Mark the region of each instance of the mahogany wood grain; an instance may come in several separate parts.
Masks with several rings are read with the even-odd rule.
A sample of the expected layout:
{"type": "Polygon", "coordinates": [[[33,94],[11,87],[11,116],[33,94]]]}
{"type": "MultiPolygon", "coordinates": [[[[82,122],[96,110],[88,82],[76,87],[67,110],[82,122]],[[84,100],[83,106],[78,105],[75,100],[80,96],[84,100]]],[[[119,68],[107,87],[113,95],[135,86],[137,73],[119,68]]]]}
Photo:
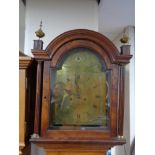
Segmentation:
{"type": "Polygon", "coordinates": [[[33,142],[34,143],[38,145],[39,147],[44,148],[45,154],[46,155],[69,154],[75,155],[77,154],[88,155],[95,154],[93,155],[98,155],[103,154],[101,155],[106,155],[106,153],[109,147],[115,146],[117,143],[117,145],[121,145],[125,143],[126,142],[125,139],[114,138],[112,139],[105,139],[104,142],[95,141],[78,141],[74,140],[62,141],[55,140],[51,141],[50,139],[39,138],[41,139],[34,139],[33,142]]]}
{"type": "Polygon", "coordinates": [[[115,46],[108,38],[101,34],[97,32],[91,30],[83,29],[78,29],[74,30],[68,31],[62,34],[57,37],[47,46],[46,50],[49,54],[51,59],[53,56],[61,46],[69,43],[76,40],[83,42],[85,40],[92,42],[93,42],[97,45],[98,45],[104,49],[108,55],[110,60],[111,60],[111,63],[115,63],[116,64],[120,63],[125,64],[129,63],[132,56],[133,55],[121,55],[118,50],[115,46]]]}
{"type": "Polygon", "coordinates": [[[119,108],[118,115],[118,134],[119,136],[123,136],[123,127],[124,113],[124,94],[125,96],[124,89],[124,85],[125,83],[124,78],[125,74],[125,70],[124,66],[120,66],[119,69],[120,74],[119,77],[119,103],[118,107],[119,105],[118,110],[119,108]]]}
{"type": "MultiPolygon", "coordinates": [[[[108,148],[117,145],[121,145],[126,143],[125,139],[117,138],[118,136],[122,135],[123,131],[124,102],[124,73],[122,65],[129,63],[132,56],[128,51],[121,54],[110,40],[103,35],[97,32],[89,30],[82,29],[72,30],[64,33],[55,38],[47,47],[46,50],[32,50],[34,57],[38,62],[43,62],[43,69],[40,63],[38,63],[37,77],[36,98],[35,128],[35,133],[39,134],[40,138],[31,138],[31,142],[36,144],[44,148],[47,155],[59,155],[64,154],[71,155],[75,155],[79,154],[84,155],[96,155],[105,154],[108,148]],[[111,73],[111,77],[110,81],[111,83],[110,100],[110,127],[105,130],[83,130],[77,129],[59,130],[49,129],[49,118],[51,87],[51,69],[57,69],[57,67],[62,58],[72,49],[81,47],[86,48],[91,50],[101,58],[105,63],[107,71],[109,69],[111,73]],[[41,108],[38,113],[38,109],[41,105],[41,108]]],[[[127,49],[124,46],[123,49],[127,49]]]]}
{"type": "Polygon", "coordinates": [[[45,154],[46,155],[65,155],[63,154],[68,155],[106,155],[106,152],[109,147],[109,145],[95,144],[71,144],[73,143],[68,144],[64,143],[64,144],[57,143],[47,144],[49,143],[43,144],[39,143],[38,146],[44,148],[45,154]]]}
{"type": "Polygon", "coordinates": [[[41,87],[42,83],[42,61],[38,61],[37,68],[37,77],[36,82],[37,80],[36,87],[36,99],[35,110],[35,114],[34,129],[34,133],[38,135],[39,135],[40,131],[40,114],[41,98],[42,97],[41,93],[42,89],[41,91],[42,85],[41,87]]]}
{"type": "MultiPolygon", "coordinates": [[[[119,67],[119,92],[118,90],[119,94],[118,109],[118,126],[117,124],[118,128],[117,135],[122,136],[123,136],[123,132],[124,116],[124,110],[125,106],[124,108],[125,103],[124,105],[125,97],[125,66],[124,64],[120,64],[119,67]]],[[[121,55],[129,55],[130,53],[130,45],[124,45],[120,47],[121,49],[121,55]]]]}

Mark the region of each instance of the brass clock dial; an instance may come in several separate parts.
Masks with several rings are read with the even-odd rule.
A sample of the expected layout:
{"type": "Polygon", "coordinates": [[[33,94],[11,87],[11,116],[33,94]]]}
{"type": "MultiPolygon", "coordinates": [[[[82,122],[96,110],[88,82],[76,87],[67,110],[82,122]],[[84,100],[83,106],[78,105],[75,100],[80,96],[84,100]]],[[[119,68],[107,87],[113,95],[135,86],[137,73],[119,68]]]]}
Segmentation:
{"type": "Polygon", "coordinates": [[[100,59],[94,54],[90,50],[82,48],[77,48],[70,52],[70,54],[66,56],[61,65],[60,69],[56,71],[55,76],[55,81],[53,91],[53,95],[51,99],[51,104],[54,109],[53,123],[56,125],[66,125],[73,126],[71,125],[88,126],[106,126],[106,94],[107,96],[106,89],[106,73],[103,69],[103,65],[100,59]]]}

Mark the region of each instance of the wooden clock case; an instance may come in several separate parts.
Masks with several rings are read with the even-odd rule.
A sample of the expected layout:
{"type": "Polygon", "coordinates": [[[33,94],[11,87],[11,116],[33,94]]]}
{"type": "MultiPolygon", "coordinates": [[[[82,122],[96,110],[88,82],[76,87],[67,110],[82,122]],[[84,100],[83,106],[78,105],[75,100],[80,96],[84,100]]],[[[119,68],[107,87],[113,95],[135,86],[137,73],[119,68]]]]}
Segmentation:
{"type": "Polygon", "coordinates": [[[36,93],[36,82],[35,84],[36,78],[36,69],[37,65],[36,61],[32,58],[20,52],[19,55],[19,154],[22,155],[29,155],[30,153],[30,145],[29,141],[30,137],[33,133],[34,129],[34,117],[35,103],[35,99],[34,97],[36,93]]]}
{"type": "Polygon", "coordinates": [[[130,54],[129,45],[125,45],[121,47],[121,54],[117,49],[112,42],[103,35],[97,32],[89,30],[83,29],[78,29],[76,30],[72,30],[64,33],[55,38],[47,47],[46,50],[38,49],[33,49],[32,51],[34,58],[38,63],[37,68],[35,107],[34,133],[30,141],[45,149],[46,155],[56,155],[60,154],[69,155],[95,155],[106,154],[107,149],[116,145],[121,145],[126,143],[126,141],[123,137],[123,130],[124,108],[124,66],[129,63],[132,56],[130,54]],[[57,69],[58,64],[65,55],[71,50],[77,48],[84,48],[92,50],[97,55],[105,62],[106,68],[111,71],[111,77],[110,110],[110,123],[109,127],[105,130],[98,130],[98,128],[93,130],[89,130],[74,129],[74,128],[66,130],[52,129],[49,128],[49,120],[50,98],[51,90],[50,86],[51,80],[50,68],[57,69]]]}

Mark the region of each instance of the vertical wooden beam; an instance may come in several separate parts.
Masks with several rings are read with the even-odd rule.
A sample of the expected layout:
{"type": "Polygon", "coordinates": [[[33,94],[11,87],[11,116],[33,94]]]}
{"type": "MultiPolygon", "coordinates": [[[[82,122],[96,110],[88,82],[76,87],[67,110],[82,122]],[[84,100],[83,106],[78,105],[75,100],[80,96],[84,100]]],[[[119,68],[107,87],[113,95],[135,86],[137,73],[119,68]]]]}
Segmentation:
{"type": "Polygon", "coordinates": [[[37,57],[35,57],[39,55],[38,52],[40,50],[44,49],[43,48],[43,41],[41,40],[34,40],[34,44],[32,52],[38,63],[37,66],[37,75],[36,82],[37,80],[36,87],[36,96],[35,109],[35,113],[34,128],[34,134],[31,136],[34,138],[39,138],[40,131],[40,127],[41,123],[40,125],[41,121],[40,123],[41,117],[40,119],[41,111],[41,103],[42,95],[41,91],[42,87],[42,68],[43,60],[41,59],[37,59],[37,57]],[[33,50],[34,50],[38,51],[36,53],[37,53],[36,56],[33,52],[33,50]]]}
{"type": "Polygon", "coordinates": [[[25,146],[25,123],[26,125],[25,119],[25,115],[26,99],[26,80],[27,69],[31,63],[32,62],[31,58],[23,55],[19,57],[19,70],[20,68],[19,73],[19,155],[22,155],[23,154],[23,150],[25,146]]]}
{"type": "Polygon", "coordinates": [[[40,131],[40,112],[41,100],[42,94],[41,94],[42,78],[42,61],[38,60],[37,71],[37,77],[36,82],[37,80],[36,87],[36,96],[35,111],[35,115],[34,130],[34,134],[36,134],[32,136],[39,136],[40,132],[39,129],[40,131]]]}
{"type": "Polygon", "coordinates": [[[119,72],[120,76],[118,77],[120,77],[119,82],[119,105],[118,120],[118,134],[119,136],[123,136],[123,128],[124,114],[124,88],[125,80],[124,82],[125,71],[124,66],[119,66],[119,72]]]}
{"type": "Polygon", "coordinates": [[[25,92],[26,86],[25,82],[26,76],[25,77],[26,72],[25,74],[26,71],[23,69],[21,69],[19,73],[20,76],[19,81],[19,87],[20,85],[19,90],[19,155],[22,155],[22,151],[25,146],[25,136],[24,138],[25,132],[25,103],[26,105],[25,100],[25,92]]]}
{"type": "MultiPolygon", "coordinates": [[[[41,110],[42,94],[42,83],[43,79],[42,75],[43,71],[44,60],[50,59],[49,58],[49,56],[47,52],[43,50],[39,49],[33,49],[32,52],[32,53],[34,56],[34,57],[38,64],[37,65],[37,73],[36,82],[37,80],[36,87],[36,94],[35,109],[35,113],[34,128],[34,132],[32,136],[32,138],[39,138],[41,126],[41,110]]],[[[37,46],[35,47],[37,48],[37,46]]]]}
{"type": "MultiPolygon", "coordinates": [[[[124,108],[125,102],[124,104],[125,98],[125,66],[124,64],[120,64],[119,67],[119,78],[120,76],[119,81],[119,98],[118,113],[118,122],[117,135],[119,136],[123,136],[123,126],[124,122],[123,124],[124,120],[124,108]]],[[[124,45],[122,46],[121,47],[121,55],[130,55],[130,45],[124,45]]]]}

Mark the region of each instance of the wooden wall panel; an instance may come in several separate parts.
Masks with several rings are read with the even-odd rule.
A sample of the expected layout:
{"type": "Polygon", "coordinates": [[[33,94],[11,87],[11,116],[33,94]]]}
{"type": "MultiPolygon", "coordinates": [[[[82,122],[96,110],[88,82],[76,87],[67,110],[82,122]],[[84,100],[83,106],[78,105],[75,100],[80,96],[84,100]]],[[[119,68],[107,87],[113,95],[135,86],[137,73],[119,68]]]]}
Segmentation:
{"type": "Polygon", "coordinates": [[[19,91],[19,141],[20,153],[18,154],[22,154],[21,150],[23,149],[25,145],[24,141],[25,141],[24,137],[25,138],[24,134],[25,136],[25,91],[26,87],[25,82],[25,70],[23,69],[19,71],[19,86],[20,84],[19,91]]]}

